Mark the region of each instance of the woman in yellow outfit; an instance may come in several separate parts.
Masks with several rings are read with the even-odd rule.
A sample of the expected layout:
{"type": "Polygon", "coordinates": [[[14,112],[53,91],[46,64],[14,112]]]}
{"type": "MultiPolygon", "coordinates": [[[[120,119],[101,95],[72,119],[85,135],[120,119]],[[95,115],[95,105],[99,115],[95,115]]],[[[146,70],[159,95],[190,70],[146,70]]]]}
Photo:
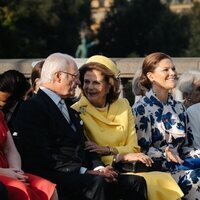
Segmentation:
{"type": "MultiPolygon", "coordinates": [[[[96,152],[101,156],[102,161],[106,164],[112,164],[114,158],[116,162],[123,161],[136,161],[138,160],[144,163],[148,166],[151,166],[153,161],[149,157],[142,153],[140,153],[140,148],[137,143],[137,138],[134,126],[134,120],[131,109],[127,100],[118,98],[120,92],[119,71],[115,63],[110,59],[104,56],[96,55],[89,58],[86,62],[80,69],[80,80],[81,84],[80,87],[83,94],[78,102],[71,106],[78,111],[84,123],[85,133],[88,139],[86,143],[86,149],[96,152]]],[[[183,194],[179,187],[169,173],[159,172],[136,173],[144,177],[147,183],[148,195],[149,200],[172,200],[176,200],[181,198],[183,194]]]]}

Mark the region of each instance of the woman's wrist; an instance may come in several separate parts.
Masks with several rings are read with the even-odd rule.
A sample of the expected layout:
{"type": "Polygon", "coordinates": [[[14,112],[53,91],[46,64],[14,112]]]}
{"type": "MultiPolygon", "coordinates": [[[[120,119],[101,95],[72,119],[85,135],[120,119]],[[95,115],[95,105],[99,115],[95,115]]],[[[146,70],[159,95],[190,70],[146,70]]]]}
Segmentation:
{"type": "Polygon", "coordinates": [[[119,153],[118,150],[114,147],[110,146],[106,146],[108,154],[109,155],[117,155],[119,153]]]}

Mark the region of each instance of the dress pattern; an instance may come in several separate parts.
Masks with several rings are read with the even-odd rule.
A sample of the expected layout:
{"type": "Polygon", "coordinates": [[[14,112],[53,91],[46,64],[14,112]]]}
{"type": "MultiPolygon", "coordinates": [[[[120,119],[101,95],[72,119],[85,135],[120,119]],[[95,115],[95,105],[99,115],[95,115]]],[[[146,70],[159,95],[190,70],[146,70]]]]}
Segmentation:
{"type": "MultiPolygon", "coordinates": [[[[140,99],[133,105],[132,109],[135,116],[135,122],[136,130],[138,138],[138,142],[143,152],[148,155],[152,158],[163,158],[166,162],[165,150],[168,145],[172,151],[178,152],[182,159],[193,157],[192,158],[200,157],[200,150],[194,150],[193,145],[193,137],[187,114],[186,114],[184,106],[181,103],[174,100],[171,94],[169,94],[167,102],[164,105],[156,96],[151,89],[146,95],[140,99]]],[[[185,194],[184,198],[191,200],[200,200],[200,169],[180,170],[168,168],[174,178],[177,182],[184,193],[185,194]]]]}

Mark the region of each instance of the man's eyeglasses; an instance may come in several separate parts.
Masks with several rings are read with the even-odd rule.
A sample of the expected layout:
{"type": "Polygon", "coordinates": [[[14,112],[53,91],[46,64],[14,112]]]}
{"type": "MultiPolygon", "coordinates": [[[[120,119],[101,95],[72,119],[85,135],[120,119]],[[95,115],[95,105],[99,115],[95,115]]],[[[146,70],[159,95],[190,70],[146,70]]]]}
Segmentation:
{"type": "Polygon", "coordinates": [[[65,74],[73,76],[75,78],[79,78],[79,74],[80,75],[78,72],[74,74],[69,73],[64,71],[60,71],[61,73],[65,73],[65,74]]]}

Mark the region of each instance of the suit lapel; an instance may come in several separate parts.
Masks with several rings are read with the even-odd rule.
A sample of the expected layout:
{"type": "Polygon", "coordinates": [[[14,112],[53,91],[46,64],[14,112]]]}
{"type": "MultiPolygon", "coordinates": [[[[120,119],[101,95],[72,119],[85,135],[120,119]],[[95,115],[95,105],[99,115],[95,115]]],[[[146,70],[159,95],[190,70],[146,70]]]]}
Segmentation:
{"type": "Polygon", "coordinates": [[[69,114],[72,122],[76,128],[76,132],[79,133],[81,132],[83,123],[81,119],[80,118],[79,114],[74,110],[72,108],[68,107],[69,114]]]}
{"type": "MultiPolygon", "coordinates": [[[[49,115],[51,115],[51,118],[54,118],[55,123],[57,123],[61,129],[65,129],[66,130],[61,132],[65,132],[69,133],[70,136],[73,137],[77,135],[74,131],[70,124],[69,123],[65,118],[62,113],[59,109],[58,107],[48,95],[41,90],[39,90],[38,93],[39,96],[41,96],[45,103],[47,111],[48,111],[49,115]]],[[[78,125],[77,119],[72,112],[72,110],[68,107],[69,114],[72,121],[76,127],[77,129],[78,125]]],[[[78,128],[77,131],[78,133],[78,128]]]]}

